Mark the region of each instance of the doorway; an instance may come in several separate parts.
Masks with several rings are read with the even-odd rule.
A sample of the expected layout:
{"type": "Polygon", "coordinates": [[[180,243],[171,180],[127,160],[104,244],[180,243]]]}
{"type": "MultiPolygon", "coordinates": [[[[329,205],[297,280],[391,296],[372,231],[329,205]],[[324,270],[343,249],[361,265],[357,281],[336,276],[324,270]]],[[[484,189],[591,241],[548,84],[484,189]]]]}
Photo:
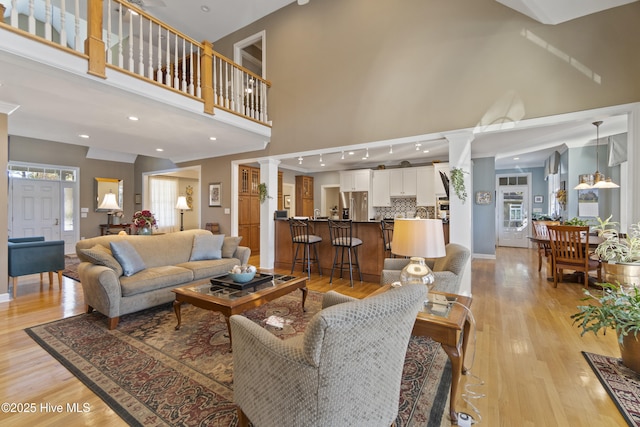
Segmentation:
{"type": "Polygon", "coordinates": [[[266,79],[266,32],[262,31],[234,44],[234,62],[249,70],[264,79],[266,79]]]}
{"type": "Polygon", "coordinates": [[[498,202],[496,207],[498,224],[497,229],[497,246],[519,247],[524,248],[529,247],[530,223],[530,174],[521,174],[523,175],[497,176],[498,184],[498,202]]]}

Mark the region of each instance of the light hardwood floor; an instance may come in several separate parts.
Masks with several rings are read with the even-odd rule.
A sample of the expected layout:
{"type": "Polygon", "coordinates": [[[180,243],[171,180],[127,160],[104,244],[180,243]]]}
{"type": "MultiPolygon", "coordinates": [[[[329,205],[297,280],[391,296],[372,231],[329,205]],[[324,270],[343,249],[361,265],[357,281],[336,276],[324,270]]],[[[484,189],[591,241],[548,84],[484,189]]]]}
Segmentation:
{"type": "MultiPolygon", "coordinates": [[[[497,260],[476,260],[472,262],[474,299],[472,309],[477,323],[476,354],[471,366],[471,351],[467,355],[467,366],[486,384],[472,389],[486,396],[472,402],[479,408],[482,417],[481,426],[625,426],[624,420],[582,356],[581,351],[619,356],[615,335],[581,337],[569,318],[582,296],[581,284],[560,284],[556,290],[547,282],[544,266],[540,275],[537,271],[537,256],[535,250],[503,248],[497,251],[497,260]]],[[[0,304],[0,401],[12,403],[36,403],[37,413],[11,414],[0,412],[0,426],[66,425],[117,426],[126,424],[101,400],[24,333],[24,328],[84,312],[82,290],[80,283],[64,278],[62,293],[56,283],[50,291],[46,278],[41,292],[38,275],[19,278],[18,300],[0,304]],[[42,407],[48,403],[63,406],[73,402],[90,404],[90,411],[83,414],[46,412],[42,407]]],[[[331,289],[358,297],[364,297],[377,288],[377,284],[355,282],[355,287],[350,289],[348,280],[334,280],[333,286],[328,284],[329,272],[323,276],[313,275],[308,288],[323,292],[331,289]]],[[[476,416],[461,396],[457,408],[476,416]]],[[[462,383],[477,383],[478,379],[463,376],[462,383]]],[[[255,257],[251,262],[259,266],[255,257]]]]}

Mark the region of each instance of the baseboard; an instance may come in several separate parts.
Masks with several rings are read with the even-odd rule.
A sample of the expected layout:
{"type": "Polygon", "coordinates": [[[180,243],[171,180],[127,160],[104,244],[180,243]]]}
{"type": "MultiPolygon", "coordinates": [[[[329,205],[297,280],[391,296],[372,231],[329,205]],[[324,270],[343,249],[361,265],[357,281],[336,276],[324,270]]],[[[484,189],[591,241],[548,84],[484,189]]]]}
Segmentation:
{"type": "Polygon", "coordinates": [[[474,259],[490,259],[494,260],[496,259],[496,255],[494,254],[482,254],[474,253],[472,257],[474,259]]]}

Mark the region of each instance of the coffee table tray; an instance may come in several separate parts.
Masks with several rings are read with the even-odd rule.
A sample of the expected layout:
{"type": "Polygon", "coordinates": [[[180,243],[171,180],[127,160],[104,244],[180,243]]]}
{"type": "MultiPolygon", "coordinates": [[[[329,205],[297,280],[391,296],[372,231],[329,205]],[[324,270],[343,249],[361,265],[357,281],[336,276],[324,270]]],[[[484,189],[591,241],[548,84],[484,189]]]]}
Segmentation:
{"type": "Polygon", "coordinates": [[[274,279],[273,275],[261,273],[256,273],[254,278],[248,282],[244,283],[239,283],[235,282],[230,278],[228,274],[222,276],[211,278],[210,281],[212,285],[218,285],[228,287],[235,289],[244,290],[248,288],[255,288],[256,286],[274,279]]]}

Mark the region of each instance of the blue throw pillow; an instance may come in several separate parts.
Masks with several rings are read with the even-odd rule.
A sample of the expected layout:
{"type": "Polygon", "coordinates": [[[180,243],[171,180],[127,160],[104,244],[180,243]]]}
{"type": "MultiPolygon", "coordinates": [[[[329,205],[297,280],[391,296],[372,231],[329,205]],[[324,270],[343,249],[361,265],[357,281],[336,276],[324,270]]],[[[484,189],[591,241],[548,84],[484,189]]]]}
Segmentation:
{"type": "Polygon", "coordinates": [[[190,261],[208,260],[221,259],[222,257],[222,249],[224,238],[223,234],[216,235],[209,233],[205,234],[199,234],[194,237],[190,261]]]}
{"type": "Polygon", "coordinates": [[[124,276],[130,276],[146,268],[146,266],[144,262],[133,246],[127,241],[110,242],[111,251],[113,255],[122,267],[124,276]]]}

